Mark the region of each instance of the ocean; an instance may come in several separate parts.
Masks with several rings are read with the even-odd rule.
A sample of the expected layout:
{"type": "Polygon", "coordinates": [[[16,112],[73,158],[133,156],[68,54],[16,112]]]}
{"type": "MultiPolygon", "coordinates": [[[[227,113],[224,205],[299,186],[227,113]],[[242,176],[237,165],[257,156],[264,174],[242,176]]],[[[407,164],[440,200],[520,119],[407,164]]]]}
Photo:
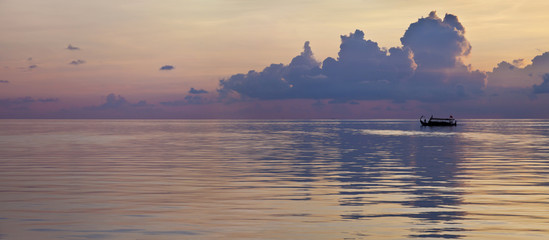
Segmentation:
{"type": "Polygon", "coordinates": [[[0,120],[0,239],[372,239],[549,239],[549,120],[459,120],[456,127],[422,127],[418,120],[308,120],[300,121],[278,120],[0,120]]]}

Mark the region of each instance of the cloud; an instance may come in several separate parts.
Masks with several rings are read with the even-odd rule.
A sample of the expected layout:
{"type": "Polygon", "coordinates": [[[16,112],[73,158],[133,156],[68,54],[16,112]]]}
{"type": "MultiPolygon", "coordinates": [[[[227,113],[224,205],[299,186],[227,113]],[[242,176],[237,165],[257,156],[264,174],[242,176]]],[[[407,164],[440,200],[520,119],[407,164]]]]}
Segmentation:
{"type": "Polygon", "coordinates": [[[86,63],[84,60],[78,59],[79,60],[74,60],[69,63],[69,64],[74,65],[78,65],[86,63]]]}
{"type": "Polygon", "coordinates": [[[70,44],[69,44],[66,49],[69,50],[80,50],[80,48],[75,46],[73,46],[70,44]]]}
{"type": "Polygon", "coordinates": [[[417,64],[417,68],[409,83],[409,88],[413,91],[412,98],[423,101],[437,101],[460,100],[483,95],[486,84],[486,74],[480,71],[471,69],[471,66],[467,66],[463,63],[462,59],[468,56],[471,52],[471,45],[465,37],[465,29],[456,16],[451,14],[446,14],[443,20],[436,15],[436,12],[432,11],[427,18],[421,18],[416,22],[411,24],[401,39],[401,42],[405,48],[409,48],[413,53],[414,62],[417,64]]]}
{"type": "Polygon", "coordinates": [[[500,62],[492,71],[488,73],[488,84],[490,87],[501,88],[527,88],[531,89],[535,85],[539,87],[544,85],[545,79],[545,75],[549,73],[549,52],[546,52],[533,58],[531,64],[525,65],[524,60],[521,59],[512,61],[512,63],[505,61],[500,62]]]}
{"type": "Polygon", "coordinates": [[[329,57],[320,64],[314,57],[309,42],[305,43],[303,52],[291,60],[290,65],[272,64],[259,72],[252,70],[245,74],[236,74],[226,79],[220,80],[218,92],[223,97],[238,95],[241,99],[330,99],[334,102],[353,102],[353,100],[390,100],[400,102],[410,100],[429,101],[456,101],[481,96],[485,87],[486,73],[473,70],[461,61],[471,53],[471,46],[465,37],[465,29],[456,16],[447,13],[443,21],[435,12],[431,12],[427,18],[422,18],[409,26],[401,40],[403,46],[388,49],[380,48],[376,42],[366,39],[363,31],[357,30],[353,33],[341,36],[341,44],[337,59],[329,57]]]}
{"type": "Polygon", "coordinates": [[[126,105],[129,105],[129,103],[125,98],[120,95],[115,95],[114,93],[110,93],[112,94],[107,95],[105,103],[104,103],[98,107],[101,108],[106,109],[115,108],[119,108],[126,105]]]}
{"type": "Polygon", "coordinates": [[[10,108],[16,107],[18,108],[25,107],[31,104],[38,103],[48,103],[57,102],[60,100],[57,98],[38,98],[38,99],[28,96],[24,97],[16,98],[8,98],[0,99],[0,105],[1,107],[10,108]]]}
{"type": "Polygon", "coordinates": [[[90,108],[100,110],[119,109],[135,107],[143,107],[150,106],[146,101],[142,100],[136,103],[131,103],[124,98],[123,96],[114,94],[115,93],[110,93],[105,97],[105,101],[102,105],[92,107],[90,108]]]}
{"type": "Polygon", "coordinates": [[[208,94],[208,91],[201,89],[198,90],[194,88],[192,88],[188,91],[189,95],[187,95],[182,99],[172,101],[168,101],[160,102],[160,105],[164,106],[173,107],[191,105],[198,105],[209,104],[217,102],[219,102],[215,99],[204,95],[208,94]]]}
{"type": "Polygon", "coordinates": [[[245,74],[236,74],[227,79],[220,80],[220,89],[217,91],[224,97],[230,96],[234,91],[244,97],[248,97],[262,99],[277,99],[294,98],[301,88],[306,88],[316,77],[320,77],[318,80],[322,81],[327,77],[319,75],[320,67],[320,63],[315,60],[308,42],[305,42],[304,51],[298,56],[293,59],[289,65],[279,64],[272,64],[260,72],[252,70],[245,74]]]}
{"type": "Polygon", "coordinates": [[[0,99],[0,105],[4,106],[15,105],[33,103],[37,101],[33,98],[29,96],[26,97],[14,98],[8,98],[0,99]]]}
{"type": "Polygon", "coordinates": [[[466,31],[455,15],[450,14],[446,14],[443,20],[438,17],[435,11],[432,11],[427,18],[421,18],[416,22],[411,24],[401,39],[401,43],[412,50],[414,54],[414,59],[418,67],[436,69],[453,67],[460,63],[460,58],[469,55],[471,51],[471,46],[464,35],[466,31]]]}
{"type": "Polygon", "coordinates": [[[28,66],[28,68],[27,68],[29,71],[37,68],[38,66],[35,64],[31,64],[33,65],[28,66]]]}
{"type": "Polygon", "coordinates": [[[191,88],[188,93],[191,94],[205,94],[209,92],[203,89],[198,89],[198,90],[194,88],[191,88]]]}
{"type": "Polygon", "coordinates": [[[0,80],[0,84],[3,83],[5,84],[10,83],[8,80],[0,80]]]}
{"type": "Polygon", "coordinates": [[[549,93],[549,73],[545,73],[547,74],[543,75],[543,82],[539,85],[533,85],[533,93],[538,94],[545,93],[549,93]]]}
{"type": "Polygon", "coordinates": [[[166,65],[162,66],[159,70],[167,70],[167,71],[175,69],[174,68],[174,66],[170,65],[166,65]]]}
{"type": "Polygon", "coordinates": [[[54,102],[58,102],[60,100],[57,98],[40,98],[35,101],[39,102],[44,103],[54,102]]]}
{"type": "Polygon", "coordinates": [[[176,107],[192,105],[199,105],[210,104],[215,103],[220,101],[214,97],[208,96],[209,92],[203,89],[200,89],[190,88],[187,95],[182,99],[175,100],[171,101],[164,101],[159,103],[160,105],[170,107],[176,107]]]}
{"type": "Polygon", "coordinates": [[[213,102],[209,99],[201,96],[193,95],[187,95],[181,100],[168,101],[160,102],[161,105],[171,107],[183,106],[192,105],[201,105],[211,103],[213,102]]]}
{"type": "Polygon", "coordinates": [[[512,61],[512,64],[515,66],[520,67],[524,67],[526,64],[524,59],[516,59],[512,61]]]}
{"type": "Polygon", "coordinates": [[[106,96],[103,96],[100,104],[96,105],[80,107],[76,107],[61,109],[59,111],[51,113],[50,116],[57,118],[95,119],[123,119],[134,118],[138,119],[147,118],[162,118],[162,112],[153,105],[144,100],[140,100],[136,102],[130,101],[121,95],[111,93],[106,96]]]}

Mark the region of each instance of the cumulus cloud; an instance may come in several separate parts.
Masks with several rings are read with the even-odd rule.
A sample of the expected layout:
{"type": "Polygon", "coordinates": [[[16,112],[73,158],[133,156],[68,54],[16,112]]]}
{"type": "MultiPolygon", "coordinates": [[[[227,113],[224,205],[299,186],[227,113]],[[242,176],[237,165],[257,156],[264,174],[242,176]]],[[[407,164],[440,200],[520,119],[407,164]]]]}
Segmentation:
{"type": "Polygon", "coordinates": [[[549,73],[548,73],[544,75],[543,76],[543,81],[541,84],[537,85],[533,85],[533,93],[537,94],[544,93],[549,93],[549,73]]]}
{"type": "Polygon", "coordinates": [[[419,19],[417,22],[411,24],[401,39],[401,42],[405,48],[409,48],[413,53],[415,62],[417,66],[415,73],[410,82],[412,83],[413,89],[416,93],[413,98],[424,101],[447,100],[458,100],[482,95],[484,89],[486,85],[486,74],[480,71],[471,69],[471,66],[467,66],[463,63],[462,59],[468,56],[471,51],[471,45],[465,37],[465,29],[456,16],[451,14],[446,14],[444,19],[439,18],[433,10],[428,17],[419,19]]]}
{"type": "Polygon", "coordinates": [[[318,76],[313,69],[319,70],[320,63],[315,60],[308,42],[304,44],[304,51],[298,56],[293,59],[289,65],[279,64],[272,64],[260,72],[252,70],[245,74],[236,74],[227,79],[220,80],[220,86],[219,93],[223,96],[229,96],[231,92],[235,92],[245,97],[264,99],[277,99],[292,98],[301,88],[305,88],[309,81],[318,76]]]}
{"type": "Polygon", "coordinates": [[[435,69],[453,67],[460,62],[460,58],[469,55],[471,51],[471,46],[465,37],[465,29],[459,21],[456,16],[447,13],[444,20],[440,19],[433,10],[428,17],[419,19],[417,22],[411,24],[401,39],[401,43],[412,50],[414,54],[414,59],[418,67],[435,69]]]}
{"type": "MultiPolygon", "coordinates": [[[[530,89],[534,86],[538,86],[533,89],[537,89],[545,83],[545,77],[549,72],[549,51],[535,57],[531,60],[531,64],[525,65],[524,60],[513,60],[512,62],[502,61],[488,74],[489,86],[493,87],[518,88],[528,88],[530,89]]],[[[533,92],[535,93],[539,93],[539,89],[533,92]]]]}
{"type": "Polygon", "coordinates": [[[114,108],[118,108],[127,105],[129,105],[129,103],[125,98],[120,95],[115,95],[114,93],[110,93],[112,94],[107,95],[105,103],[104,103],[98,107],[101,108],[107,109],[114,108]]]}
{"type": "Polygon", "coordinates": [[[209,92],[203,89],[199,89],[191,88],[188,93],[191,94],[205,94],[209,92]]]}
{"type": "Polygon", "coordinates": [[[159,70],[164,71],[168,70],[167,71],[175,69],[174,68],[174,66],[170,65],[166,65],[162,66],[159,70]]]}
{"type": "Polygon", "coordinates": [[[84,60],[78,59],[79,60],[74,60],[69,63],[69,64],[74,65],[78,65],[86,63],[84,60]]]}
{"type": "Polygon", "coordinates": [[[269,99],[330,99],[334,102],[353,102],[353,100],[381,100],[404,101],[409,100],[432,101],[448,101],[466,99],[482,95],[486,77],[485,73],[473,70],[461,61],[471,53],[471,46],[465,37],[465,29],[456,16],[447,13],[444,19],[440,19],[434,11],[429,16],[412,23],[401,39],[403,47],[382,48],[374,41],[365,39],[365,33],[360,30],[341,36],[341,44],[337,59],[328,56],[321,64],[315,59],[309,43],[305,43],[303,53],[293,58],[289,65],[279,64],[272,64],[259,72],[252,70],[245,74],[236,74],[226,79],[220,80],[218,91],[222,97],[238,95],[242,98],[269,99]]]}
{"type": "Polygon", "coordinates": [[[66,49],[69,50],[80,50],[80,48],[75,46],[73,46],[70,44],[69,44],[66,49]]]}

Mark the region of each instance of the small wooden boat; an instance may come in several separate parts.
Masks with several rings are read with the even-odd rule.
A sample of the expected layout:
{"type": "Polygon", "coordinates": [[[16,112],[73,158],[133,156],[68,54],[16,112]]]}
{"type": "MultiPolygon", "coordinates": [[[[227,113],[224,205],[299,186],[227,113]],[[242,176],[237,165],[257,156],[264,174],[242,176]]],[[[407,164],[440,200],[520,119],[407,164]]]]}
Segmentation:
{"type": "Polygon", "coordinates": [[[423,126],[456,126],[457,124],[457,122],[451,115],[450,118],[435,118],[432,116],[428,119],[427,119],[423,116],[420,117],[420,122],[422,125],[423,126]]]}

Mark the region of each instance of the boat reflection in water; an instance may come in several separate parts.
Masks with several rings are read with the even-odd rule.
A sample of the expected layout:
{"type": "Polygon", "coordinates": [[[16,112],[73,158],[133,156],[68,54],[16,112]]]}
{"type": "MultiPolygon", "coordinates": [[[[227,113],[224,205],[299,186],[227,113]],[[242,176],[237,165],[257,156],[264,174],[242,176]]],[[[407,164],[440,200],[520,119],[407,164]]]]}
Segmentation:
{"type": "Polygon", "coordinates": [[[434,118],[432,115],[428,120],[423,116],[420,117],[420,122],[422,125],[423,126],[455,126],[457,125],[457,121],[452,117],[454,116],[450,116],[450,118],[434,118]]]}
{"type": "Polygon", "coordinates": [[[383,120],[34,120],[0,120],[0,239],[107,239],[111,240],[144,239],[166,240],[177,239],[484,239],[491,240],[510,239],[549,240],[549,147],[549,120],[460,120],[460,127],[421,127],[416,120],[383,120]]]}

